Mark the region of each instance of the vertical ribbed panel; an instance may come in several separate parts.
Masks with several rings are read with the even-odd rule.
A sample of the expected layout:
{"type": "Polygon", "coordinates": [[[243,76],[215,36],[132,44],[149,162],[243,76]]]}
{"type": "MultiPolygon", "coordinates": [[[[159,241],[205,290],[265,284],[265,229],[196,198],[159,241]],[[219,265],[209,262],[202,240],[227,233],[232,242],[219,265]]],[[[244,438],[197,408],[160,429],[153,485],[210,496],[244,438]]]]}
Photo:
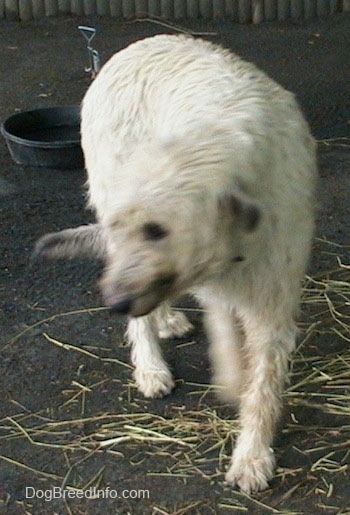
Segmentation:
{"type": "Polygon", "coordinates": [[[36,19],[45,16],[45,4],[44,0],[33,0],[32,3],[32,13],[34,18],[36,19]]]}
{"type": "Polygon", "coordinates": [[[83,0],[71,0],[71,11],[73,14],[82,15],[84,14],[84,7],[83,0]]]}
{"type": "Polygon", "coordinates": [[[252,0],[252,21],[254,24],[258,24],[264,21],[264,1],[262,0],[252,0]]]}
{"type": "Polygon", "coordinates": [[[174,1],[172,0],[161,0],[161,16],[168,19],[172,19],[174,16],[174,1]]]}
{"type": "Polygon", "coordinates": [[[134,1],[127,0],[123,0],[122,5],[122,9],[123,17],[127,19],[129,19],[135,17],[135,6],[134,1]]]}
{"type": "Polygon", "coordinates": [[[32,18],[36,19],[45,16],[55,16],[59,14],[92,15],[109,16],[130,19],[137,17],[161,17],[165,19],[199,18],[210,19],[229,19],[236,22],[258,24],[265,21],[285,20],[289,18],[300,19],[308,19],[320,16],[325,16],[340,12],[350,11],[350,0],[0,0],[0,18],[5,18],[11,20],[28,20],[32,18]]]}
{"type": "Polygon", "coordinates": [[[187,0],[187,14],[189,18],[198,18],[199,16],[199,0],[187,0]]]}
{"type": "Polygon", "coordinates": [[[31,0],[18,0],[19,16],[21,20],[25,21],[29,20],[33,18],[32,4],[31,0]]]}
{"type": "Polygon", "coordinates": [[[330,14],[332,14],[338,11],[338,7],[339,1],[337,0],[329,0],[330,8],[330,14]]]}
{"type": "Polygon", "coordinates": [[[221,19],[225,18],[225,0],[213,0],[213,18],[216,19],[221,19]]]}
{"type": "Polygon", "coordinates": [[[160,0],[148,0],[148,11],[150,16],[159,17],[161,16],[161,4],[160,0]]]}
{"type": "Polygon", "coordinates": [[[58,14],[58,0],[45,0],[45,12],[46,16],[50,17],[53,16],[57,16],[58,14]]]}
{"type": "Polygon", "coordinates": [[[97,0],[96,5],[96,10],[98,15],[105,16],[110,14],[110,4],[109,0],[97,0]]]}
{"type": "Polygon", "coordinates": [[[140,18],[148,16],[148,0],[135,0],[135,13],[136,17],[140,18]]]}
{"type": "Polygon", "coordinates": [[[83,4],[84,6],[84,14],[87,16],[96,14],[97,10],[96,5],[96,0],[84,0],[83,4]]]}
{"type": "MultiPolygon", "coordinates": [[[[71,0],[58,0],[58,7],[59,13],[63,14],[67,14],[72,12],[71,0]]],[[[32,0],[33,2],[33,4],[37,2],[37,0],[32,0]]]]}
{"type": "Polygon", "coordinates": [[[238,21],[238,1],[240,0],[225,0],[225,5],[226,17],[234,21],[238,21]]]}
{"type": "Polygon", "coordinates": [[[302,0],[291,0],[291,17],[294,18],[302,18],[304,15],[304,1],[302,0]]]}
{"type": "Polygon", "coordinates": [[[277,19],[277,0],[265,0],[264,3],[264,12],[265,20],[268,21],[272,21],[277,19]]]}
{"type": "Polygon", "coordinates": [[[122,18],[123,14],[122,4],[122,0],[110,0],[110,12],[112,17],[115,17],[122,18]]]}
{"type": "Polygon", "coordinates": [[[252,6],[250,1],[242,0],[238,0],[238,19],[240,23],[249,23],[252,19],[252,6]]]}
{"type": "Polygon", "coordinates": [[[305,18],[312,18],[316,16],[317,14],[317,0],[304,0],[304,14],[305,18]]]}
{"type": "Polygon", "coordinates": [[[186,18],[187,16],[187,9],[186,0],[174,0],[174,19],[179,19],[186,18]]]}
{"type": "Polygon", "coordinates": [[[330,8],[329,1],[327,0],[317,0],[317,15],[320,16],[324,16],[329,14],[330,12],[330,8]]]}
{"type": "Polygon", "coordinates": [[[199,0],[199,4],[200,16],[206,19],[211,19],[213,15],[213,4],[212,0],[199,0]]]}
{"type": "Polygon", "coordinates": [[[7,19],[11,20],[15,20],[19,19],[19,11],[18,0],[5,0],[5,15],[7,19]]]}
{"type": "Polygon", "coordinates": [[[278,3],[278,20],[285,20],[289,18],[290,16],[290,0],[279,0],[278,3]]]}

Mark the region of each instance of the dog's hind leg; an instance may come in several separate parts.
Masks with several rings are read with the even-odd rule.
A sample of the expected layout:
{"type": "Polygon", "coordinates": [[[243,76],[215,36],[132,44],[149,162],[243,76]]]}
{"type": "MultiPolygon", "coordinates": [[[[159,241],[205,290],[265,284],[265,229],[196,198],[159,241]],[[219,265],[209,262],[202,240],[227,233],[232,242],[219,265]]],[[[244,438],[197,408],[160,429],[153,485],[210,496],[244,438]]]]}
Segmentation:
{"type": "Polygon", "coordinates": [[[238,402],[244,378],[244,362],[242,354],[242,350],[244,335],[240,327],[235,312],[217,303],[206,303],[207,310],[204,318],[208,336],[210,343],[209,353],[213,370],[213,374],[212,381],[213,385],[218,387],[218,395],[223,401],[236,404],[238,402]]]}
{"type": "Polygon", "coordinates": [[[181,337],[185,335],[194,328],[185,315],[185,314],[180,311],[173,309],[168,302],[163,302],[159,307],[154,313],[156,319],[156,323],[158,328],[158,334],[160,338],[164,339],[174,337],[181,337]]]}

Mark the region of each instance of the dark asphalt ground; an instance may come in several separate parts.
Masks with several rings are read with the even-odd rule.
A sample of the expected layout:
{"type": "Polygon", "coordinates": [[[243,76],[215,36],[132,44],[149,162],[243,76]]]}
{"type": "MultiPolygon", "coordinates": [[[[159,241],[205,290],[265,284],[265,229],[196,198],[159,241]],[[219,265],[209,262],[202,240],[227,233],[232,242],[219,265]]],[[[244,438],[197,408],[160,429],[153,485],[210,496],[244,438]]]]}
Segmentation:
{"type": "MultiPolygon", "coordinates": [[[[275,448],[280,469],[269,490],[251,498],[223,488],[223,471],[231,448],[228,441],[222,462],[218,460],[219,447],[210,451],[215,424],[210,425],[217,411],[224,419],[235,416],[231,409],[218,407],[217,400],[202,386],[210,382],[205,340],[198,312],[190,311],[189,316],[196,326],[194,334],[180,341],[166,343],[166,352],[179,383],[175,392],[165,400],[144,401],[132,386],[130,370],[114,361],[128,362],[128,350],[122,347],[125,321],[111,316],[105,311],[94,310],[102,305],[97,284],[100,264],[80,261],[64,263],[30,264],[30,255],[36,240],[42,234],[92,221],[91,214],[85,210],[84,170],[59,171],[18,166],[10,159],[5,140],[0,139],[0,275],[0,356],[0,512],[8,514],[169,514],[264,513],[350,514],[349,477],[349,408],[340,416],[288,402],[275,448]],[[175,444],[160,447],[155,442],[135,440],[102,452],[88,445],[94,435],[108,430],[116,415],[125,416],[125,426],[128,414],[141,417],[137,423],[155,430],[154,417],[177,418],[193,437],[201,431],[204,436],[205,460],[192,451],[188,454],[175,444]],[[43,490],[62,485],[79,488],[97,485],[101,488],[149,489],[149,499],[70,499],[49,501],[25,498],[26,485],[43,490]],[[316,450],[312,461],[307,450],[318,445],[326,450],[316,450]],[[70,344],[75,348],[56,346],[51,339],[70,344]],[[312,464],[333,452],[319,467],[312,464]],[[327,459],[340,465],[332,468],[327,459]]],[[[318,224],[310,273],[324,277],[337,266],[337,257],[348,264],[350,255],[350,133],[350,15],[340,14],[328,19],[303,22],[272,23],[255,26],[234,25],[229,22],[180,24],[197,32],[216,32],[209,39],[221,43],[262,68],[285,87],[295,92],[316,138],[324,141],[319,144],[320,178],[318,224]]],[[[16,111],[48,106],[79,103],[90,82],[84,71],[87,60],[85,43],[77,29],[78,24],[92,25],[99,30],[94,43],[103,62],[115,52],[137,39],[170,30],[149,22],[118,23],[109,19],[79,19],[69,17],[22,23],[0,21],[0,122],[16,111]]],[[[312,333],[303,351],[306,356],[326,356],[328,352],[347,353],[345,341],[330,335],[312,333]]],[[[302,318],[302,338],[311,323],[312,308],[306,306],[302,318]]],[[[185,439],[186,433],[180,428],[165,433],[185,439]]],[[[348,389],[333,390],[349,396],[348,389]]],[[[321,308],[321,319],[328,311],[321,308]]]]}

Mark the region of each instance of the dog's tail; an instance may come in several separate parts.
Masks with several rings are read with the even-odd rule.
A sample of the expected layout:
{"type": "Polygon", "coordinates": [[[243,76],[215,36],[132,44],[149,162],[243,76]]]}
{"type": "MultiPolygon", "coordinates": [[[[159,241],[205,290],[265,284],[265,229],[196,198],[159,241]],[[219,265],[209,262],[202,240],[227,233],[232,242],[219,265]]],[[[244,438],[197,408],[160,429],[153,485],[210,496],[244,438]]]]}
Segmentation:
{"type": "Polygon", "coordinates": [[[78,257],[101,259],[105,257],[106,251],[106,243],[102,228],[99,224],[90,224],[64,230],[57,232],[47,234],[38,240],[36,244],[31,259],[36,260],[41,258],[56,259],[72,259],[78,257]]]}

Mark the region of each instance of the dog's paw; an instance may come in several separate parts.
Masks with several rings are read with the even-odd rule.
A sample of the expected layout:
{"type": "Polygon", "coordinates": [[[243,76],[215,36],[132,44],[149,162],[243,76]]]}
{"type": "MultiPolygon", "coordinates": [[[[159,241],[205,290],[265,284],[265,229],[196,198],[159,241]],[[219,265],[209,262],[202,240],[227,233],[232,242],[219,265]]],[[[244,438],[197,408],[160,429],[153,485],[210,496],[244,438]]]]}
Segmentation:
{"type": "Polygon", "coordinates": [[[272,448],[269,452],[258,457],[254,457],[248,454],[241,454],[237,448],[233,454],[230,466],[225,477],[226,483],[232,486],[238,486],[240,489],[248,494],[266,489],[268,486],[268,481],[273,477],[275,465],[275,458],[272,448]]]}
{"type": "Polygon", "coordinates": [[[173,378],[169,370],[166,369],[150,370],[135,369],[133,376],[135,380],[137,386],[140,392],[147,398],[160,398],[170,393],[175,385],[173,378]]]}
{"type": "Polygon", "coordinates": [[[181,337],[185,335],[193,329],[193,326],[182,312],[178,311],[172,311],[166,318],[159,323],[159,327],[158,332],[159,337],[163,339],[174,337],[181,337]]]}

